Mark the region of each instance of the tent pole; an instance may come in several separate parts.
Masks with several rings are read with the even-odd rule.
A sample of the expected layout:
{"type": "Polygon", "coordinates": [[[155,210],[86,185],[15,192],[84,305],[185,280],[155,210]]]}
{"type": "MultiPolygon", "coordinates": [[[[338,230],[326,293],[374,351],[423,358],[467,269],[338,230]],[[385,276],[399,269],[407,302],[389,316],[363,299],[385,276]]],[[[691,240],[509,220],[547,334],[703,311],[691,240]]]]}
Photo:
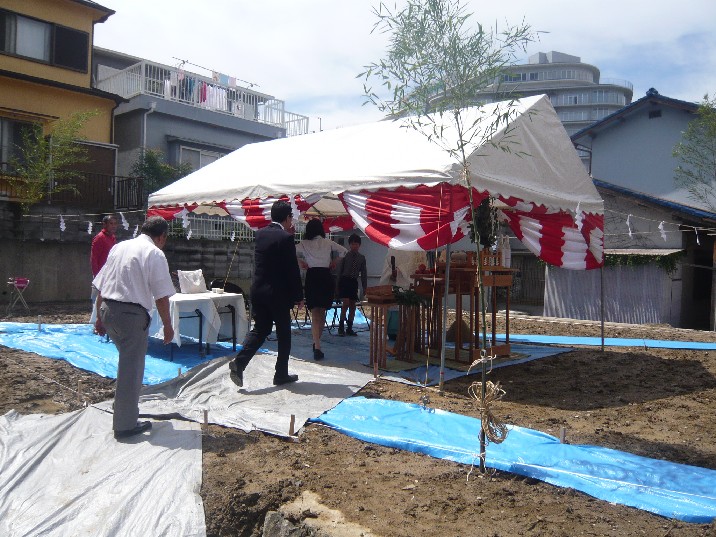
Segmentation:
{"type": "Polygon", "coordinates": [[[601,352],[603,353],[605,350],[605,311],[604,288],[604,279],[603,272],[604,268],[603,265],[600,268],[600,310],[601,316],[601,352]]]}
{"type": "Polygon", "coordinates": [[[442,323],[441,345],[440,366],[439,394],[443,394],[444,382],[445,360],[447,326],[448,292],[449,288],[450,270],[451,244],[448,243],[445,251],[446,253],[446,266],[444,287],[443,310],[442,314],[443,318],[442,323]]]}

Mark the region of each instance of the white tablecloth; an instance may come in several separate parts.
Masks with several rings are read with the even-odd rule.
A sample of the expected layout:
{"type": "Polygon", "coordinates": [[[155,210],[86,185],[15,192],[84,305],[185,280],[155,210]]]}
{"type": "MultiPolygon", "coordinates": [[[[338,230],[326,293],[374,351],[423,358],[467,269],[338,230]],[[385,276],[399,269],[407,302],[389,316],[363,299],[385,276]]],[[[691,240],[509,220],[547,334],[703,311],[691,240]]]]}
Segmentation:
{"type": "MultiPolygon", "coordinates": [[[[207,344],[216,343],[217,339],[232,338],[231,314],[226,309],[227,304],[235,307],[235,324],[237,344],[241,344],[248,329],[248,323],[243,296],[239,294],[229,293],[218,294],[210,292],[189,294],[178,293],[170,297],[170,315],[175,334],[173,342],[181,347],[181,336],[199,338],[199,319],[194,311],[199,310],[202,314],[202,343],[207,344]],[[218,309],[223,309],[224,313],[220,314],[218,309]]],[[[152,314],[152,319],[149,330],[150,337],[163,338],[163,324],[155,308],[152,314]]]]}

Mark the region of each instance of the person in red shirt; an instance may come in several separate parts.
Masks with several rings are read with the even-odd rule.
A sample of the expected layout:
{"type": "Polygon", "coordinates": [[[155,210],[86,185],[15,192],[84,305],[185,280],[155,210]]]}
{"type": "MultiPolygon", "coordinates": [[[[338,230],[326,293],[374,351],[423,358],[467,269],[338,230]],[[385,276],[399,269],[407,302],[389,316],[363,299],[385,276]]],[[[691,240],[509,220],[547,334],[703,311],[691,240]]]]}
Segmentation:
{"type": "MultiPolygon", "coordinates": [[[[92,274],[94,279],[106,262],[110,251],[116,243],[116,232],[118,225],[118,220],[116,216],[112,215],[105,215],[102,221],[103,226],[99,233],[92,239],[90,259],[92,274]]],[[[97,289],[92,285],[91,298],[93,305],[93,309],[90,320],[90,324],[94,324],[96,317],[96,312],[95,303],[97,295],[97,289]]]]}
{"type": "Polygon", "coordinates": [[[116,243],[116,232],[118,225],[118,219],[113,215],[107,215],[103,217],[103,228],[93,239],[91,247],[91,254],[90,259],[93,278],[98,274],[100,270],[104,265],[111,249],[116,243]]]}

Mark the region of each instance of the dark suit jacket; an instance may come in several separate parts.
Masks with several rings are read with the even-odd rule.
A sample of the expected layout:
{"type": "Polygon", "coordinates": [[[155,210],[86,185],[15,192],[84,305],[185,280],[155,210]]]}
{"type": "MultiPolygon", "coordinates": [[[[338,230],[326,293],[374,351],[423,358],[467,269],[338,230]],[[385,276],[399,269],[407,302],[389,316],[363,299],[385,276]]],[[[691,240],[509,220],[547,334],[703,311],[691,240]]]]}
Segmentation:
{"type": "Polygon", "coordinates": [[[251,299],[254,304],[260,302],[267,305],[292,307],[297,302],[303,299],[303,291],[293,235],[284,230],[278,223],[273,223],[268,226],[257,231],[255,235],[255,269],[251,291],[251,299]]]}

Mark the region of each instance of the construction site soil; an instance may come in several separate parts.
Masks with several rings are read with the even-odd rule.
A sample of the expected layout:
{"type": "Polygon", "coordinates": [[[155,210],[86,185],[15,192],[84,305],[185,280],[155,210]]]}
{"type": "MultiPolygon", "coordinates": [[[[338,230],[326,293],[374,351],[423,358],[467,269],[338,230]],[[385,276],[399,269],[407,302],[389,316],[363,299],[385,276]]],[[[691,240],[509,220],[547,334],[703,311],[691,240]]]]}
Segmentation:
{"type": "MultiPolygon", "coordinates": [[[[203,482],[201,490],[209,536],[261,536],[267,511],[279,511],[298,526],[295,535],[415,537],[428,536],[636,536],[683,537],[716,536],[716,524],[690,524],[600,500],[568,488],[560,488],[529,478],[489,469],[484,475],[479,469],[414,453],[368,444],[319,425],[308,424],[299,431],[296,441],[210,425],[203,436],[203,482]]],[[[652,458],[716,469],[716,352],[628,347],[583,347],[558,355],[491,371],[489,380],[500,383],[506,393],[492,410],[505,423],[539,430],[557,436],[565,427],[567,443],[603,446],[652,458]]],[[[66,412],[113,397],[114,382],[63,362],[0,346],[0,412],[41,413],[66,412]],[[75,392],[81,380],[82,398],[75,392]]],[[[462,377],[445,383],[444,392],[378,379],[364,387],[357,395],[416,403],[427,401],[431,407],[479,418],[476,402],[467,392],[475,377],[462,377]]],[[[510,325],[511,333],[583,336],[600,336],[600,323],[513,315],[510,325]]],[[[716,342],[716,333],[674,329],[665,325],[629,325],[606,323],[606,337],[662,339],[716,342]]],[[[86,303],[39,304],[43,323],[87,323],[89,313],[86,303]]],[[[36,314],[2,319],[17,322],[38,322],[36,314]]]]}

